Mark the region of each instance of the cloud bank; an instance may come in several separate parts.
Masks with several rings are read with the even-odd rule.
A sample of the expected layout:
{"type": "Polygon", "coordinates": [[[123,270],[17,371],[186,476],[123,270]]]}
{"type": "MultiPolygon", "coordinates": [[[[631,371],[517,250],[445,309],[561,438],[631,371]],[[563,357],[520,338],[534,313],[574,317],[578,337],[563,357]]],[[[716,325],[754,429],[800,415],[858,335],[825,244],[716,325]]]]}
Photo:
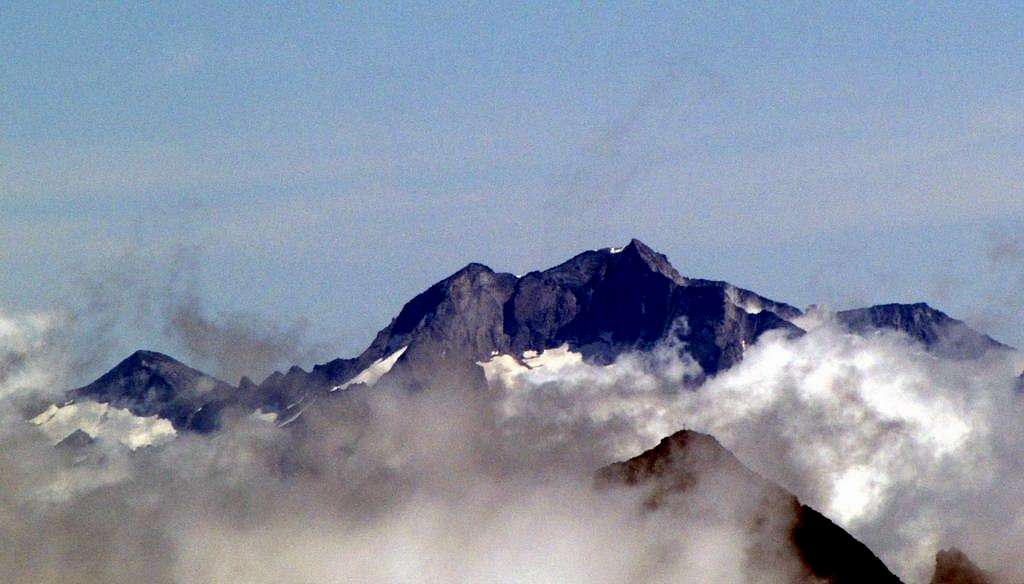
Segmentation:
{"type": "Polygon", "coordinates": [[[637,493],[595,491],[593,463],[612,461],[605,441],[566,451],[553,434],[529,436],[513,430],[525,417],[504,415],[504,391],[482,392],[461,387],[412,394],[382,383],[371,390],[341,392],[308,410],[301,423],[284,429],[252,416],[237,416],[216,436],[181,434],[161,446],[134,449],[99,431],[91,444],[72,449],[52,446],[61,436],[28,422],[54,393],[36,385],[61,387],[69,375],[50,366],[48,345],[36,337],[60,337],[60,326],[35,326],[33,319],[6,320],[5,347],[19,366],[2,384],[0,439],[0,579],[7,582],[403,582],[503,581],[512,582],[673,582],[677,581],[776,582],[801,573],[793,551],[782,544],[776,563],[756,563],[749,557],[758,540],[746,530],[754,510],[720,505],[721,490],[688,492],[675,512],[642,513],[637,493]]]}
{"type": "Polygon", "coordinates": [[[588,364],[565,347],[518,359],[499,355],[484,364],[489,383],[486,393],[457,386],[412,394],[383,382],[369,390],[342,391],[308,409],[301,422],[284,430],[254,416],[238,415],[216,436],[179,435],[158,448],[130,449],[101,435],[79,451],[52,447],[56,437],[28,423],[70,378],[75,359],[67,355],[66,323],[51,315],[4,316],[0,330],[0,470],[0,579],[16,582],[277,582],[509,581],[514,582],[776,582],[794,579],[800,567],[791,549],[777,549],[770,564],[753,562],[751,552],[769,545],[748,530],[750,497],[725,481],[710,480],[667,510],[642,514],[637,493],[594,491],[593,472],[606,463],[631,457],[682,427],[711,432],[750,466],[844,525],[909,582],[927,581],[936,550],[957,545],[981,566],[1012,582],[1024,576],[1016,562],[1024,543],[1024,518],[1017,493],[1024,492],[1024,439],[1016,423],[1024,412],[1011,384],[1020,357],[1011,355],[974,362],[941,361],[895,333],[855,337],[824,324],[798,340],[771,336],[748,348],[742,363],[694,388],[700,368],[674,345],[621,356],[609,366],[588,364]]]}
{"type": "Polygon", "coordinates": [[[1024,473],[1024,435],[1018,430],[1024,407],[1013,383],[1022,361],[1019,354],[992,354],[979,361],[950,361],[937,358],[902,335],[886,332],[863,337],[842,332],[823,319],[821,325],[797,340],[770,334],[748,349],[742,362],[695,389],[679,390],[678,374],[693,364],[657,360],[650,355],[628,354],[606,367],[555,358],[550,366],[531,369],[491,365],[488,378],[509,389],[504,403],[510,409],[507,424],[521,425],[523,435],[543,434],[567,444],[598,440],[619,457],[645,449],[678,428],[690,428],[713,434],[753,469],[776,481],[851,531],[907,581],[927,581],[938,548],[955,546],[1012,582],[1024,577],[1018,558],[1024,547],[1024,513],[1018,511],[1024,473]]]}

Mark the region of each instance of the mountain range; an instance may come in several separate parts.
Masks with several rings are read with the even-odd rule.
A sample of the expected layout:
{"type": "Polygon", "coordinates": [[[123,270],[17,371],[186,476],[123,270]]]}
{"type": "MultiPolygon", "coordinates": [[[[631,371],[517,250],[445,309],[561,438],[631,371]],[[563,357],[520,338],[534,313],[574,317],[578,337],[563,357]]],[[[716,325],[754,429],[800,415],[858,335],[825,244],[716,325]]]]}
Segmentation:
{"type": "MultiPolygon", "coordinates": [[[[500,354],[519,356],[528,351],[540,352],[565,345],[591,362],[607,363],[623,352],[646,350],[670,340],[695,359],[702,371],[693,384],[739,363],[745,350],[770,330],[791,337],[806,333],[800,325],[806,315],[800,309],[725,282],[684,277],[663,256],[635,238],[625,247],[586,251],[551,269],[515,276],[473,262],[411,299],[360,355],[315,365],[309,372],[297,366],[272,374],[258,384],[244,376],[236,387],[196,370],[162,353],[137,351],[89,385],[68,392],[70,398],[85,398],[125,408],[140,416],[156,415],[171,421],[177,429],[207,431],[216,427],[219,412],[231,404],[283,415],[297,402],[328,397],[339,389],[372,384],[385,377],[417,389],[446,383],[439,371],[457,372],[484,382],[476,363],[500,354]]],[[[978,358],[988,351],[1010,348],[925,303],[879,305],[834,313],[831,318],[852,333],[866,335],[885,330],[899,331],[940,356],[961,359],[978,358]]]]}
{"type": "MultiPolygon", "coordinates": [[[[161,353],[138,350],[95,381],[67,393],[69,402],[92,401],[127,410],[137,416],[168,420],[178,432],[211,433],[218,428],[226,411],[236,410],[269,417],[282,427],[301,422],[303,412],[323,400],[381,383],[395,384],[411,391],[439,390],[455,381],[487,387],[480,363],[501,354],[518,358],[565,346],[591,363],[607,364],[623,353],[648,350],[666,344],[691,357],[700,369],[682,383],[693,386],[741,362],[747,349],[767,334],[798,338],[823,314],[835,325],[857,336],[895,330],[941,358],[979,359],[989,352],[1011,349],[927,304],[886,304],[832,313],[809,308],[808,312],[725,282],[682,276],[664,256],[635,239],[623,247],[586,251],[559,265],[520,276],[495,271],[483,264],[471,263],[412,298],[357,357],[335,359],[306,370],[297,366],[272,374],[258,384],[244,376],[236,386],[199,371],[161,353]]],[[[604,468],[597,473],[603,484],[631,485],[651,489],[650,505],[659,507],[697,478],[688,474],[686,461],[696,457],[726,468],[737,480],[754,484],[792,514],[793,522],[785,531],[810,575],[832,582],[897,582],[896,577],[859,541],[778,486],[756,475],[711,437],[684,430],[633,459],[604,468]]],[[[90,437],[78,430],[67,444],[88,444],[90,437]]]]}

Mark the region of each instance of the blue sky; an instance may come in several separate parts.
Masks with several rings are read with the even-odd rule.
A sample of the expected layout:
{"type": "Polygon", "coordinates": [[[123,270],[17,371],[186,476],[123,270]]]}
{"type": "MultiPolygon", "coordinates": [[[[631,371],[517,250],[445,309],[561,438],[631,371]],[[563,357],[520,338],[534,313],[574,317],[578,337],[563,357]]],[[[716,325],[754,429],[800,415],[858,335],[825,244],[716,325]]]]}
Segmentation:
{"type": "MultiPolygon", "coordinates": [[[[821,302],[838,308],[875,302],[926,300],[1010,343],[1024,343],[1024,4],[933,3],[911,7],[808,3],[735,7],[716,4],[534,3],[514,7],[469,3],[160,3],[116,6],[12,1],[0,5],[0,305],[11,310],[57,303],[74,292],[78,277],[128,264],[159,274],[188,252],[209,311],[248,311],[277,320],[309,319],[325,357],[359,351],[411,295],[471,260],[514,273],[549,266],[583,249],[616,245],[636,236],[668,255],[683,274],[726,280],[799,305],[821,302]]],[[[161,348],[168,342],[155,334],[131,341],[161,348]]]]}

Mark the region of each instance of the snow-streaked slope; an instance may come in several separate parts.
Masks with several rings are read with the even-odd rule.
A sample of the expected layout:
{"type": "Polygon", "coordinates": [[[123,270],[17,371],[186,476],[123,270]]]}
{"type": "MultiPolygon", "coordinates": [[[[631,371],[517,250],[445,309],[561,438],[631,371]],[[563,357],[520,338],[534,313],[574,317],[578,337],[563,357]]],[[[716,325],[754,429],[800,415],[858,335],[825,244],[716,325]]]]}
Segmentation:
{"type": "Polygon", "coordinates": [[[278,414],[274,412],[264,412],[262,408],[255,410],[251,415],[252,418],[259,421],[271,423],[275,423],[278,418],[278,414]]]}
{"type": "Polygon", "coordinates": [[[156,416],[142,417],[132,414],[129,410],[113,407],[108,404],[84,400],[59,406],[54,404],[29,422],[37,426],[56,444],[77,430],[81,430],[95,438],[114,440],[133,450],[145,446],[162,444],[170,440],[177,434],[170,421],[156,416]]]}
{"type": "Polygon", "coordinates": [[[355,384],[362,383],[371,386],[377,383],[377,381],[391,370],[397,361],[407,349],[406,345],[385,357],[379,359],[348,381],[340,385],[335,386],[331,388],[331,392],[343,390],[355,384]]]}

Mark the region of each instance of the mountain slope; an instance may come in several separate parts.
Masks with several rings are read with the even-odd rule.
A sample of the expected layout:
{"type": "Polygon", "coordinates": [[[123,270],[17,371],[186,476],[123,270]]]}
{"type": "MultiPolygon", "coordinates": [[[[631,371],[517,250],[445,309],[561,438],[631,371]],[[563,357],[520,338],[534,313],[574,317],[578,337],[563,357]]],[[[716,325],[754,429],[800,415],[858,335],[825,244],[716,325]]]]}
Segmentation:
{"type": "Polygon", "coordinates": [[[835,584],[898,583],[899,579],[863,544],[815,510],[801,503],[791,494],[745,467],[736,457],[711,436],[687,430],[682,430],[664,439],[655,447],[629,460],[604,467],[598,474],[599,483],[606,486],[622,485],[647,489],[646,505],[650,510],[671,506],[675,498],[697,488],[700,482],[707,479],[720,486],[719,477],[723,474],[730,478],[723,486],[730,490],[746,487],[744,497],[759,497],[760,511],[749,525],[750,532],[756,535],[763,525],[772,524],[772,517],[788,520],[788,527],[784,532],[789,542],[774,542],[792,546],[809,575],[835,584]]]}
{"type": "MultiPolygon", "coordinates": [[[[175,429],[208,432],[217,428],[224,410],[235,405],[250,412],[258,409],[281,425],[302,425],[302,412],[327,400],[380,383],[414,390],[465,384],[487,387],[479,362],[502,353],[520,361],[528,351],[540,352],[565,345],[589,360],[605,364],[624,352],[650,349],[665,341],[696,359],[706,377],[739,363],[746,349],[767,333],[791,336],[805,334],[794,322],[803,315],[799,309],[723,282],[683,277],[666,258],[635,239],[624,247],[586,251],[554,267],[520,276],[497,272],[481,264],[470,264],[412,298],[358,357],[328,361],[307,371],[297,366],[271,375],[258,385],[244,377],[237,388],[159,353],[139,350],[91,384],[68,392],[68,398],[106,403],[139,416],[157,416],[172,423],[175,429]]],[[[792,521],[780,542],[795,548],[808,572],[834,582],[882,582],[897,581],[869,550],[818,512],[799,503],[792,494],[754,474],[711,437],[690,432],[674,435],[649,452],[601,471],[602,480],[651,488],[650,506],[657,507],[702,481],[689,465],[693,460],[725,472],[731,485],[741,485],[766,498],[766,513],[792,521]]],[[[990,350],[1008,348],[925,304],[889,304],[840,312],[834,318],[851,333],[869,335],[881,330],[899,330],[940,356],[976,358],[990,350]]],[[[61,449],[70,450],[88,437],[75,433],[61,449]]]]}
{"type": "Polygon", "coordinates": [[[973,330],[966,324],[924,303],[898,304],[893,303],[837,312],[836,318],[847,330],[862,335],[884,329],[900,331],[923,344],[928,350],[942,357],[958,359],[976,359],[991,350],[1006,350],[1010,348],[988,336],[973,330]]]}
{"type": "Polygon", "coordinates": [[[129,356],[108,372],[90,384],[68,392],[72,399],[82,398],[126,409],[138,416],[158,416],[170,421],[176,429],[207,431],[215,429],[221,408],[238,399],[237,390],[225,382],[203,373],[161,353],[140,350],[129,356]]]}

